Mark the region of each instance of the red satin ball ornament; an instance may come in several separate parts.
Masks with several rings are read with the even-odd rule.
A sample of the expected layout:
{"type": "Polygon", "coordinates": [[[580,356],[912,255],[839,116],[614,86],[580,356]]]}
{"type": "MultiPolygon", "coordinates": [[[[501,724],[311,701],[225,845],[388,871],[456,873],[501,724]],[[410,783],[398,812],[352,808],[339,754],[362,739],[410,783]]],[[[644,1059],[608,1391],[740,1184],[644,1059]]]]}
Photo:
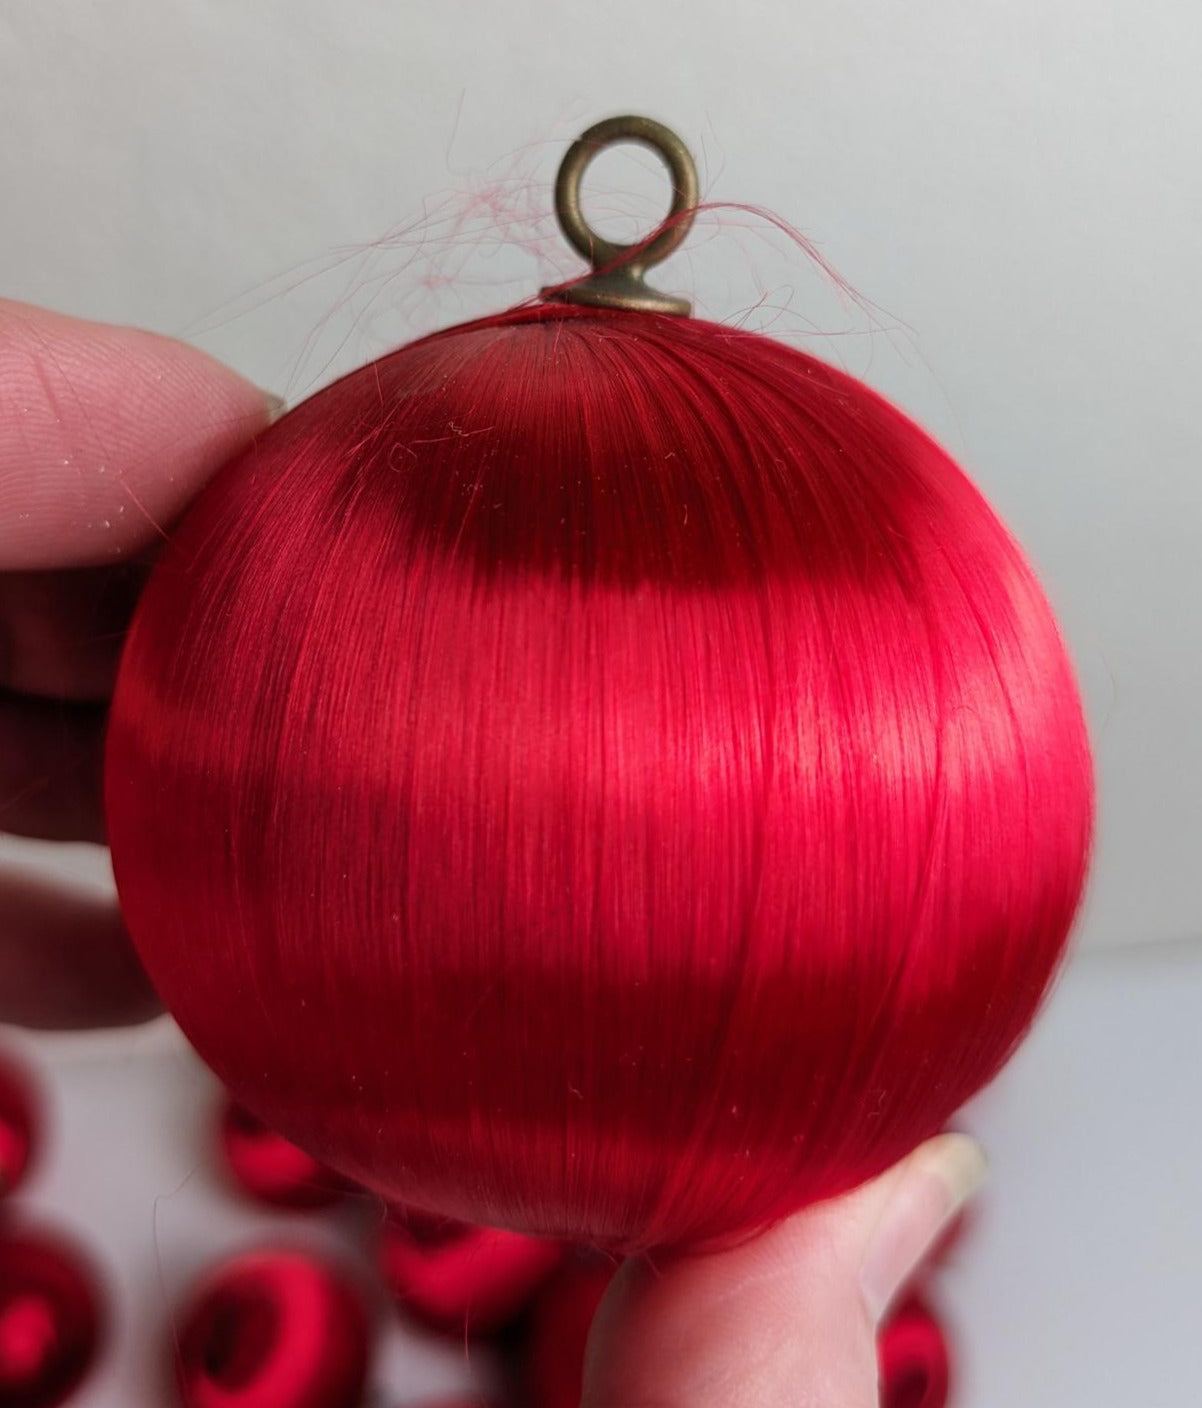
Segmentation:
{"type": "Polygon", "coordinates": [[[300,1211],[329,1207],[345,1196],[351,1185],[295,1145],[272,1131],[235,1101],[226,1100],[220,1115],[219,1138],[224,1163],[241,1189],[257,1201],[272,1206],[300,1211]]]}
{"type": "Polygon", "coordinates": [[[628,1250],[726,1242],[874,1176],[912,1150],[999,1070],[1037,1011],[1062,954],[1086,874],[1094,798],[1088,740],[1075,674],[1048,603],[1012,537],[965,475],[920,427],[862,383],[796,349],[734,327],[642,309],[544,302],[425,337],[323,390],[274,425],[209,485],[164,550],[130,629],[110,716],[105,801],[117,883],[131,935],[165,1004],[233,1095],[284,1137],[393,1202],[477,1223],[628,1250]]]}
{"type": "Polygon", "coordinates": [[[37,1123],[35,1093],[32,1082],[21,1067],[6,1056],[0,1059],[0,1197],[11,1193],[22,1183],[35,1154],[37,1139],[37,1123]]]}
{"type": "Polygon", "coordinates": [[[266,1250],[243,1254],[207,1273],[173,1328],[176,1377],[184,1408],[358,1408],[365,1387],[369,1358],[369,1328],[366,1310],[357,1289],[336,1269],[310,1256],[291,1250],[266,1250]]]}
{"type": "Polygon", "coordinates": [[[398,1305],[414,1319],[429,1328],[458,1336],[491,1334],[513,1321],[564,1258],[565,1250],[561,1243],[498,1230],[396,1213],[382,1228],[377,1256],[383,1278],[398,1305]]]}
{"type": "Polygon", "coordinates": [[[71,1396],[86,1376],[95,1359],[102,1332],[100,1300],[92,1272],[77,1249],[59,1237],[39,1231],[6,1229],[0,1233],[0,1405],[4,1408],[55,1408],[71,1396]]]}

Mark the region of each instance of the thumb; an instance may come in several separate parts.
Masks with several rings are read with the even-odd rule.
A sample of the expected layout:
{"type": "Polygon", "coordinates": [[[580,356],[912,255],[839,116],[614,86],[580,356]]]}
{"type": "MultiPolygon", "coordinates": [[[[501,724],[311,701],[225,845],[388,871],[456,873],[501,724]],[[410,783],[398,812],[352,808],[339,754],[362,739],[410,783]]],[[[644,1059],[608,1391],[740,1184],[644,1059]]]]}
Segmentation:
{"type": "Polygon", "coordinates": [[[0,298],[0,571],[31,570],[105,564],[131,555],[158,539],[214,472],[264,428],[280,404],[197,349],[151,333],[76,320],[0,298]]]}
{"type": "Polygon", "coordinates": [[[961,1134],[946,1134],[929,1141],[888,1172],[851,1193],[805,1211],[733,1250],[678,1258],[656,1266],[643,1257],[624,1264],[601,1306],[591,1333],[585,1369],[583,1408],[692,1408],[708,1402],[728,1408],[876,1408],[878,1397],[875,1331],[883,1315],[985,1175],[985,1158],[975,1142],[961,1134]]]}

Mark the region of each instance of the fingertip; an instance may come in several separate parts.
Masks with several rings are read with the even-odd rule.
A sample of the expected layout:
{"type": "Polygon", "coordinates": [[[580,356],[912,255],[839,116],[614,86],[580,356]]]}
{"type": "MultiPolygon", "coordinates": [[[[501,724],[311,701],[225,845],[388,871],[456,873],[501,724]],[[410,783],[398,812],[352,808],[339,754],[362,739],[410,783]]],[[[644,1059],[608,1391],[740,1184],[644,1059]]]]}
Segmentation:
{"type": "Polygon", "coordinates": [[[974,1197],[987,1177],[988,1160],[981,1146],[967,1134],[948,1132],[921,1144],[898,1168],[876,1224],[867,1241],[859,1273],[861,1292],[873,1323],[877,1323],[962,1209],[974,1197]]]}
{"type": "Polygon", "coordinates": [[[20,304],[0,301],[0,570],[96,565],[127,556],[163,534],[207,479],[270,422],[279,401],[197,348],[148,331],[80,321],[20,304]]]}
{"type": "Polygon", "coordinates": [[[947,1133],[927,1142],[885,1173],[838,1198],[806,1209],[732,1249],[659,1263],[629,1262],[622,1268],[601,1306],[589,1340],[583,1408],[685,1408],[701,1402],[721,1402],[728,1408],[795,1408],[798,1403],[828,1403],[843,1408],[875,1408],[878,1403],[876,1329],[883,1314],[984,1179],[987,1165],[982,1148],[967,1135],[947,1133]]]}
{"type": "Polygon", "coordinates": [[[595,1320],[586,1359],[582,1408],[690,1408],[699,1403],[721,1403],[726,1408],[796,1408],[799,1403],[831,1403],[843,1408],[877,1408],[877,1377],[874,1335],[838,1236],[829,1234],[825,1215],[811,1210],[732,1250],[680,1258],[665,1266],[629,1261],[618,1274],[595,1320]]]}

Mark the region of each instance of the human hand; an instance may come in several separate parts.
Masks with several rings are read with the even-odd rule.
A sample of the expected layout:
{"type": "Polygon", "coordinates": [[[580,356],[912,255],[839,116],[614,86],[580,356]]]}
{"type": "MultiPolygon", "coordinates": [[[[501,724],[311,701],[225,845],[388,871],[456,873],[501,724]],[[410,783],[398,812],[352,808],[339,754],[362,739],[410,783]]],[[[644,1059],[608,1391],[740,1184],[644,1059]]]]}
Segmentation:
{"type": "Polygon", "coordinates": [[[958,1133],[933,1138],[882,1176],[844,1196],[805,1211],[734,1250],[671,1260],[631,1259],[621,1268],[600,1307],[590,1336],[582,1408],[877,1408],[878,1401],[876,1332],[887,1311],[982,1181],[986,1162],[976,1142],[958,1133]]]}
{"type": "MultiPolygon", "coordinates": [[[[194,348],[144,332],[83,322],[0,299],[0,832],[58,841],[104,841],[101,784],[104,719],[122,640],[142,580],[165,531],[219,466],[266,425],[279,403],[194,348]]],[[[0,1020],[40,1027],[110,1026],[146,1020],[158,1007],[122,926],[116,904],[34,880],[0,867],[0,1020]]]]}

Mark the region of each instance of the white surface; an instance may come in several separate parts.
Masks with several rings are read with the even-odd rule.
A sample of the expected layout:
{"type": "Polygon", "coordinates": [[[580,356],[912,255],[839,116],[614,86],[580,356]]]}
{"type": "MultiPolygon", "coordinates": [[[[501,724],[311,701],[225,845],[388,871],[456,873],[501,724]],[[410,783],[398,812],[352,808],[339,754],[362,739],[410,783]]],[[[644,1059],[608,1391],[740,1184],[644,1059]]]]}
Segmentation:
{"type": "Polygon", "coordinates": [[[25,1050],[41,1078],[41,1097],[49,1113],[48,1143],[28,1185],[12,1198],[17,1215],[66,1232],[90,1254],[100,1276],[111,1322],[104,1358],[71,1402],[79,1408],[160,1408],[175,1401],[170,1375],[173,1326],[188,1289],[207,1266],[247,1248],[281,1244],[318,1251],[338,1262],[372,1293],[380,1338],[366,1408],[396,1408],[487,1386],[493,1373],[488,1349],[473,1349],[469,1362],[462,1348],[403,1324],[387,1303],[369,1262],[372,1235],[381,1215],[378,1205],[363,1200],[335,1213],[297,1215],[261,1210],[243,1198],[225,1175],[214,1141],[220,1089],[165,1020],[137,1036],[30,1039],[5,1031],[4,1046],[25,1050]]]}
{"type": "MultiPolygon", "coordinates": [[[[1199,1274],[1202,1263],[1202,1204],[1198,1197],[1202,1128],[1196,1117],[1202,999],[1202,949],[1186,947],[1083,956],[1069,972],[1031,1040],[1002,1078],[965,1116],[991,1156],[992,1176],[973,1222],[942,1278],[940,1300],[957,1340],[960,1380],[955,1408],[1177,1408],[1195,1402],[1202,1375],[1199,1274]]],[[[214,1257],[280,1235],[354,1258],[371,1210],[344,1218],[284,1218],[250,1211],[222,1182],[210,1146],[214,1087],[169,1027],[104,1049],[96,1038],[43,1040],[35,1046],[56,1120],[52,1144],[23,1204],[76,1232],[99,1256],[117,1301],[116,1333],[101,1374],[80,1398],[81,1408],[163,1408],[162,1373],[170,1313],[187,1281],[214,1257]]],[[[469,1366],[457,1350],[405,1331],[390,1323],[370,1408],[395,1408],[471,1382],[489,1370],[486,1355],[469,1366]]]]}
{"type": "MultiPolygon", "coordinates": [[[[538,250],[559,250],[546,210],[549,185],[566,140],[595,118],[632,107],[667,119],[698,149],[708,197],[767,205],[805,230],[879,313],[873,320],[836,298],[799,251],[741,216],[716,217],[673,270],[706,312],[799,338],[877,384],[933,429],[978,477],[1044,568],[1091,696],[1102,783],[1102,831],[1087,943],[1183,938],[1202,930],[1202,736],[1194,717],[1202,686],[1202,421],[1199,416],[1202,191],[1195,164],[1202,136],[1202,8],[1185,0],[809,0],[608,0],[510,0],[505,4],[387,0],[4,0],[0,8],[0,280],[7,295],[194,337],[260,381],[294,397],[415,332],[514,301],[554,271],[538,250]]],[[[615,159],[597,173],[601,192],[625,189],[637,159],[615,159]]],[[[658,178],[644,178],[634,210],[655,215],[658,178]]]]}
{"type": "Polygon", "coordinates": [[[1202,1199],[1202,1127],[1196,1082],[1202,1062],[1202,948],[1191,945],[1082,956],[1066,976],[1043,1020],[1003,1077],[967,1114],[965,1124],[981,1137],[992,1158],[992,1179],[982,1198],[980,1217],[960,1248],[944,1285],[944,1303],[962,1338],[962,1380],[956,1408],[1186,1408],[1202,1393],[1202,1199]]]}

